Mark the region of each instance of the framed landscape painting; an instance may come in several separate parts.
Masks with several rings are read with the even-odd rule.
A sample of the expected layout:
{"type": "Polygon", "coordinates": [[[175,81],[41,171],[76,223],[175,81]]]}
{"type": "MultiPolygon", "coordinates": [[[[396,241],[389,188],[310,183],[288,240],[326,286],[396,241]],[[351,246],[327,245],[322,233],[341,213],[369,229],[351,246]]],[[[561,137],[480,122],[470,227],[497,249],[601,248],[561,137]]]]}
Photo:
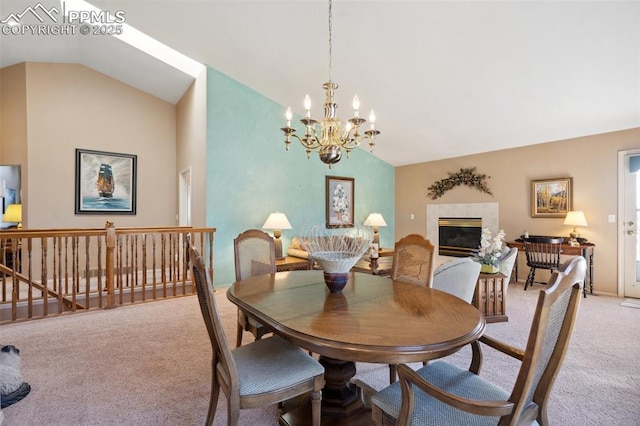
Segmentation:
{"type": "Polygon", "coordinates": [[[354,227],[354,178],[344,177],[326,176],[326,228],[333,228],[354,227]]]}
{"type": "Polygon", "coordinates": [[[565,178],[543,179],[531,181],[531,217],[565,217],[568,211],[572,210],[572,177],[565,178]]]}
{"type": "Polygon", "coordinates": [[[75,190],[75,214],[111,214],[136,215],[136,178],[137,156],[133,155],[80,149],[76,149],[75,190]]]}

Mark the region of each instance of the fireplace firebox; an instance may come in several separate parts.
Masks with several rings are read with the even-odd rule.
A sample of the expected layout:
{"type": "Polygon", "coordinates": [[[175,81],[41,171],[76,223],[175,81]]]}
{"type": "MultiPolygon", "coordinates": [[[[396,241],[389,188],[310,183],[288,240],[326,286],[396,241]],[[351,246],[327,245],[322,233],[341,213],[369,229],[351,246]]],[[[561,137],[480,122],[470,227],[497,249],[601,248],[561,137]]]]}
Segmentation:
{"type": "Polygon", "coordinates": [[[438,254],[442,256],[469,257],[480,245],[482,229],[482,218],[464,218],[458,217],[452,218],[443,217],[438,219],[438,231],[439,235],[438,254]]]}

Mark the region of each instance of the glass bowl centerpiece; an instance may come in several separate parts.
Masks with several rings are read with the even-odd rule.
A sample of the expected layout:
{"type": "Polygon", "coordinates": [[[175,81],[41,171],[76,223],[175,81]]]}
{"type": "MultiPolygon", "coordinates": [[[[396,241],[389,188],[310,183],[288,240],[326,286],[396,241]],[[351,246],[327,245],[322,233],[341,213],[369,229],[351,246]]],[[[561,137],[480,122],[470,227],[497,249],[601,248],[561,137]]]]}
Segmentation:
{"type": "Polygon", "coordinates": [[[318,264],[324,272],[324,281],[331,292],[341,292],[348,280],[349,271],[364,254],[369,250],[373,237],[373,233],[369,227],[357,226],[350,228],[339,228],[327,229],[323,226],[315,225],[303,232],[300,239],[301,246],[309,253],[310,258],[318,264]]]}

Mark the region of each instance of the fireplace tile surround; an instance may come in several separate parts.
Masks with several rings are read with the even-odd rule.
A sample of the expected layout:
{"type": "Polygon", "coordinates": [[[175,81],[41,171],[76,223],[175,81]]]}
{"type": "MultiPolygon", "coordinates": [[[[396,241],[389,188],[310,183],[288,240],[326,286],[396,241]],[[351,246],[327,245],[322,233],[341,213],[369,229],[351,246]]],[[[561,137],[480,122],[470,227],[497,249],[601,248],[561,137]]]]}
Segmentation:
{"type": "MultiPolygon", "coordinates": [[[[489,203],[464,203],[442,204],[431,204],[427,205],[426,218],[427,216],[426,236],[433,245],[437,247],[439,244],[438,221],[440,217],[448,217],[453,218],[478,217],[482,218],[482,228],[489,228],[493,234],[498,231],[499,223],[499,206],[498,202],[493,202],[489,203]]],[[[444,259],[454,259],[449,256],[444,259]]]]}

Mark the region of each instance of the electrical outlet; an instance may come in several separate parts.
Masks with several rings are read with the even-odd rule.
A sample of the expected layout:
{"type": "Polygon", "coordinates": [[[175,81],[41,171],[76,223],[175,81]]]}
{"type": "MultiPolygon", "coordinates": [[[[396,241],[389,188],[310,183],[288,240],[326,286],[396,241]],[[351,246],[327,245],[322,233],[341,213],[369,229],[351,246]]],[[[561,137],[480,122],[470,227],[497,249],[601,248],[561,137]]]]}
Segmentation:
{"type": "Polygon", "coordinates": [[[611,214],[609,215],[608,216],[608,223],[615,223],[616,221],[616,216],[615,214],[611,214]]]}
{"type": "Polygon", "coordinates": [[[414,220],[415,219],[415,215],[413,214],[411,214],[410,217],[411,220],[414,220]]]}

